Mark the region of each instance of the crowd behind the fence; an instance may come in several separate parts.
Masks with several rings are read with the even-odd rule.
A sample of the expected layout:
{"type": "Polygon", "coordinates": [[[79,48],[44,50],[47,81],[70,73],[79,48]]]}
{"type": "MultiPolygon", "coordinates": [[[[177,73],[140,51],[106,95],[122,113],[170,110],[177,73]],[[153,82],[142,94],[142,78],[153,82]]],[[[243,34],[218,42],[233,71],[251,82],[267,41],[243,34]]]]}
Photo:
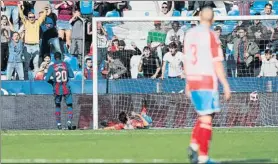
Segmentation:
{"type": "MultiPolygon", "coordinates": [[[[110,11],[117,11],[121,17],[124,11],[129,9],[129,2],[125,1],[101,2],[92,3],[85,4],[85,1],[76,2],[72,1],[1,1],[1,65],[2,79],[6,78],[8,80],[14,79],[25,80],[33,79],[42,81],[49,65],[53,62],[52,52],[60,52],[63,56],[65,60],[69,62],[76,72],[80,71],[83,51],[83,36],[85,33],[85,68],[83,74],[86,79],[92,79],[92,30],[91,19],[93,15],[98,16],[109,16],[110,11]],[[84,25],[85,31],[82,30],[84,25]]],[[[183,60],[182,47],[184,35],[189,28],[198,24],[198,22],[180,22],[176,21],[172,22],[166,22],[154,21],[154,26],[152,31],[146,31],[148,35],[145,47],[139,49],[134,42],[131,42],[133,49],[126,49],[126,42],[116,36],[110,36],[105,25],[110,22],[98,23],[98,28],[97,35],[98,41],[97,46],[99,69],[104,78],[116,79],[121,78],[138,78],[142,77],[151,78],[183,78],[183,60]]],[[[228,21],[216,22],[214,25],[214,30],[219,33],[225,58],[224,64],[225,64],[228,76],[234,77],[251,76],[276,76],[278,66],[276,58],[276,54],[278,42],[278,28],[276,20],[256,20],[254,21],[228,21]]],[[[183,12],[185,9],[191,12],[191,16],[197,15],[200,7],[206,6],[217,7],[213,1],[183,1],[177,2],[171,1],[162,3],[160,7],[157,1],[154,2],[158,16],[174,16],[174,11],[183,12]]],[[[266,3],[263,9],[254,9],[251,13],[252,1],[240,2],[225,1],[225,5],[228,15],[268,15],[272,15],[276,13],[273,7],[275,3],[266,3]]]]}

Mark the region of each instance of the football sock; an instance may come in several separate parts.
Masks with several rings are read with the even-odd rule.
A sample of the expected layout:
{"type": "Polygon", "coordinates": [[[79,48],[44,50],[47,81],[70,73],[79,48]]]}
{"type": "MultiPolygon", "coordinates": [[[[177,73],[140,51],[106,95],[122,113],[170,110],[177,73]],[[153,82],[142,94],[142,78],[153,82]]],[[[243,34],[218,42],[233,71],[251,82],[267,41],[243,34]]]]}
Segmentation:
{"type": "Polygon", "coordinates": [[[198,138],[198,142],[200,147],[199,152],[199,156],[201,159],[202,160],[207,160],[208,158],[208,154],[209,146],[212,134],[212,124],[210,123],[206,123],[200,122],[199,127],[198,138]]]}
{"type": "Polygon", "coordinates": [[[198,143],[199,129],[200,122],[201,121],[197,120],[193,129],[192,132],[190,144],[190,147],[195,151],[197,151],[199,147],[198,143]]]}
{"type": "Polygon", "coordinates": [[[73,115],[73,111],[72,107],[68,107],[68,113],[67,111],[68,115],[68,121],[72,121],[73,115]]]}
{"type": "Polygon", "coordinates": [[[61,124],[61,108],[56,107],[55,115],[56,117],[56,122],[57,124],[61,124]]]}

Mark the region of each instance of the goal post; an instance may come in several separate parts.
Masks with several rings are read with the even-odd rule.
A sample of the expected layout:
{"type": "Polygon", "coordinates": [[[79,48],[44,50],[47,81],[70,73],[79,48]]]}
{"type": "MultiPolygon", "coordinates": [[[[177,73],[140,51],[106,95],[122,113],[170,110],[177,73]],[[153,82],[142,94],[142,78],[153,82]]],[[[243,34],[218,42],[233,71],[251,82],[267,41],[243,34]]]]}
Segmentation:
{"type": "MultiPolygon", "coordinates": [[[[178,21],[182,25],[187,26],[192,21],[198,21],[200,17],[95,17],[92,19],[93,35],[93,104],[93,129],[99,129],[100,122],[104,120],[117,120],[118,114],[122,111],[129,113],[132,111],[140,112],[144,100],[147,102],[147,109],[153,120],[153,124],[155,128],[174,128],[191,127],[196,117],[194,108],[184,94],[185,79],[174,79],[166,78],[162,80],[157,77],[156,79],[146,78],[131,78],[130,74],[128,78],[119,79],[111,78],[100,73],[102,69],[98,64],[99,57],[98,50],[100,39],[98,36],[98,23],[106,24],[110,30],[114,29],[119,31],[107,31],[110,39],[110,41],[114,33],[118,34],[118,39],[125,41],[127,49],[134,50],[134,43],[143,53],[143,49],[148,43],[148,31],[152,28],[155,21],[166,22],[178,21]],[[136,41],[131,40],[132,35],[137,36],[136,41]],[[135,35],[133,32],[134,28],[138,30],[135,35]]],[[[222,111],[215,118],[215,126],[221,127],[244,126],[278,126],[278,104],[274,101],[270,101],[277,98],[277,78],[256,78],[254,71],[244,77],[236,77],[240,74],[236,69],[235,74],[232,72],[229,80],[233,93],[233,99],[229,102],[223,102],[221,99],[222,111]],[[270,94],[270,100],[267,98],[270,94]]],[[[222,32],[228,34],[234,31],[235,27],[241,21],[268,20],[278,20],[278,15],[272,15],[268,16],[216,16],[214,25],[222,27],[222,32]]],[[[161,68],[163,60],[160,56],[161,68]]],[[[169,73],[169,68],[164,72],[169,73]]],[[[226,45],[226,49],[231,48],[226,45]]],[[[142,76],[142,72],[137,73],[142,76]]]]}

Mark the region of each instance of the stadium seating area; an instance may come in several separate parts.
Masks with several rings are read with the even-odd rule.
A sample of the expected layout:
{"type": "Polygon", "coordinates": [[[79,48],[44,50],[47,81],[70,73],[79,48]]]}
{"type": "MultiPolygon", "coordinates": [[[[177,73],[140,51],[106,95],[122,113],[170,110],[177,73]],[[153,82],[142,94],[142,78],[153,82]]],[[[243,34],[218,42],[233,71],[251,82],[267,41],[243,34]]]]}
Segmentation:
{"type": "MultiPolygon", "coordinates": [[[[196,15],[201,7],[208,5],[214,8],[215,15],[220,16],[263,15],[275,15],[278,11],[278,1],[256,1],[252,2],[230,1],[192,1],[180,2],[144,1],[121,1],[105,2],[81,1],[26,1],[22,2],[14,1],[1,1],[1,80],[43,80],[49,66],[54,60],[53,56],[54,52],[61,52],[66,62],[70,64],[75,73],[74,80],[79,81],[83,79],[92,81],[92,61],[90,60],[92,56],[92,26],[91,21],[92,17],[139,17],[150,16],[154,17],[163,14],[167,16],[180,17],[190,17],[196,15]],[[34,31],[23,22],[26,21],[32,22],[34,17],[39,22],[41,18],[39,30],[34,31]],[[19,34],[20,40],[19,44],[24,45],[13,47],[15,39],[14,34],[19,34]],[[30,50],[32,46],[38,48],[35,51],[30,50]],[[19,55],[20,60],[16,60],[16,55],[19,55]],[[82,61],[83,55],[85,59],[83,64],[82,61]],[[84,72],[82,72],[82,66],[84,66],[84,72]],[[31,33],[35,40],[32,40],[31,33]],[[22,15],[18,14],[22,10],[22,15]],[[165,11],[162,9],[165,5],[165,11]]],[[[165,71],[161,71],[163,67],[163,57],[168,52],[168,48],[171,43],[177,44],[177,51],[182,51],[183,37],[188,29],[198,24],[198,22],[158,22],[103,22],[98,25],[98,39],[97,48],[98,50],[99,78],[104,79],[108,78],[112,79],[121,78],[150,78],[154,73],[150,76],[145,75],[144,68],[143,71],[138,71],[138,67],[142,58],[145,54],[146,47],[150,48],[151,57],[158,58],[158,65],[152,69],[160,69],[153,78],[168,77],[168,65],[165,71]],[[122,76],[113,76],[121,70],[114,70],[114,74],[109,68],[110,65],[107,56],[111,56],[114,60],[117,55],[122,63],[126,70],[122,76]],[[123,46],[125,50],[121,50],[123,46]]],[[[223,50],[225,54],[225,63],[228,76],[233,77],[246,77],[277,76],[277,66],[276,54],[278,42],[276,35],[278,34],[277,22],[273,20],[249,21],[232,21],[228,20],[224,21],[215,22],[212,28],[217,32],[219,32],[223,50]],[[264,63],[265,59],[265,53],[270,53],[274,67],[270,70],[262,70],[261,67],[264,63]],[[246,50],[250,58],[239,62],[240,57],[245,55],[246,50]],[[240,49],[240,45],[245,43],[253,46],[248,46],[243,50],[240,49]],[[276,72],[272,74],[268,72],[276,72]]]]}

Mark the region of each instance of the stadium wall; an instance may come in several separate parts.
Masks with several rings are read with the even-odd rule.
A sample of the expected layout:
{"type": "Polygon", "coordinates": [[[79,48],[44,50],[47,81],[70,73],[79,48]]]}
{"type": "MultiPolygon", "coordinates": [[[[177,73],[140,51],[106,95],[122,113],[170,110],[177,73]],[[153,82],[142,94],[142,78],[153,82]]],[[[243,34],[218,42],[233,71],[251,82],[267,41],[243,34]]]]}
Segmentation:
{"type": "MultiPolygon", "coordinates": [[[[157,93],[157,84],[160,83],[161,87],[161,92],[166,93],[178,93],[183,91],[185,84],[185,80],[181,79],[167,79],[167,78],[163,80],[157,79],[129,79],[113,80],[109,80],[108,85],[105,79],[98,80],[98,93],[101,94],[107,93],[114,94],[125,94],[130,93],[136,94],[141,93],[148,94],[157,93]]],[[[39,95],[43,94],[50,95],[53,93],[52,86],[44,81],[2,81],[1,85],[2,89],[2,95],[6,93],[8,95],[39,95]]],[[[278,82],[277,78],[273,77],[266,78],[248,77],[244,77],[240,78],[229,78],[228,80],[233,92],[255,92],[253,91],[263,92],[267,91],[268,82],[271,81],[271,88],[272,92],[278,92],[278,82]]],[[[77,94],[82,94],[82,81],[73,80],[69,83],[71,87],[72,93],[77,94]]],[[[93,85],[91,80],[86,80],[84,87],[85,94],[92,94],[92,87],[93,85]]]]}
{"type": "MultiPolygon", "coordinates": [[[[192,106],[189,100],[185,98],[184,94],[143,94],[139,95],[133,94],[127,94],[115,95],[110,94],[99,96],[99,122],[106,120],[110,121],[117,120],[117,117],[120,111],[133,111],[140,112],[143,98],[147,100],[147,109],[149,114],[153,119],[153,127],[167,127],[171,128],[176,127],[190,127],[193,125],[196,115],[192,106]]],[[[26,96],[1,96],[2,106],[2,129],[10,130],[14,129],[18,130],[35,129],[56,129],[54,114],[54,109],[53,96],[49,95],[38,95],[26,96]]],[[[233,99],[228,103],[222,102],[223,106],[222,112],[216,115],[214,126],[221,127],[244,126],[278,126],[278,120],[277,97],[277,93],[272,93],[261,95],[259,95],[259,101],[250,101],[250,93],[235,93],[233,99]]],[[[92,116],[92,95],[74,95],[74,100],[73,104],[74,110],[74,123],[81,129],[91,128],[93,123],[92,116]]],[[[63,105],[62,120],[66,120],[66,107],[63,105]]]]}

